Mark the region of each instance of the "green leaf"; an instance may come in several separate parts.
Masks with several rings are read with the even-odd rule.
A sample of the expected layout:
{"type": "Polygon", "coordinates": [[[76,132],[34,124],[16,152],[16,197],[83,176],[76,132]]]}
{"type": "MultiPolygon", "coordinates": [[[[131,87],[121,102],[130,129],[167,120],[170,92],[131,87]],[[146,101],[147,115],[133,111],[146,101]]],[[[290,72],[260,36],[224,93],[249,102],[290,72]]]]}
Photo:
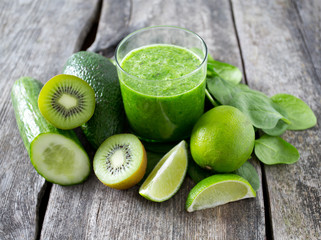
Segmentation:
{"type": "Polygon", "coordinates": [[[283,132],[284,124],[280,123],[278,127],[277,125],[279,120],[281,120],[288,124],[291,122],[281,113],[281,107],[275,104],[271,99],[261,92],[251,89],[242,84],[234,85],[226,81],[213,71],[210,76],[207,77],[207,88],[210,94],[222,104],[234,106],[247,115],[251,122],[256,128],[267,129],[267,130],[277,128],[277,132],[272,134],[278,134],[283,132]],[[279,127],[283,127],[280,129],[283,131],[280,131],[279,127]]]}
{"type": "Polygon", "coordinates": [[[213,105],[215,107],[220,105],[212,96],[208,91],[209,90],[205,89],[205,95],[207,98],[213,105]]]}
{"type": "MultiPolygon", "coordinates": [[[[248,181],[251,185],[254,190],[256,191],[259,189],[260,185],[260,180],[256,170],[252,165],[252,164],[247,161],[238,169],[233,172],[234,173],[242,177],[248,181]]],[[[190,155],[189,160],[187,173],[192,179],[195,183],[197,183],[206,178],[215,174],[217,174],[215,172],[208,170],[202,168],[195,163],[195,162],[190,155]]]]}
{"type": "Polygon", "coordinates": [[[271,99],[262,93],[257,91],[251,90],[241,91],[236,93],[233,97],[228,104],[237,108],[241,111],[248,116],[253,125],[257,128],[266,129],[273,129],[277,124],[279,120],[283,120],[285,122],[289,124],[290,122],[288,119],[279,112],[278,112],[271,99]]]}
{"type": "Polygon", "coordinates": [[[257,191],[260,187],[260,180],[257,172],[253,165],[249,162],[247,160],[241,167],[234,171],[234,173],[242,177],[247,180],[255,191],[257,191]]]}
{"type": "Polygon", "coordinates": [[[210,63],[214,61],[215,61],[213,57],[208,53],[208,63],[210,63]]]}
{"type": "Polygon", "coordinates": [[[145,174],[143,178],[138,184],[138,185],[142,185],[142,184],[154,168],[162,157],[164,156],[164,154],[151,152],[150,151],[146,151],[148,161],[147,162],[146,170],[145,174]]]}
{"type": "MultiPolygon", "coordinates": [[[[280,136],[287,130],[289,125],[285,122],[283,120],[279,120],[277,124],[274,128],[270,129],[262,129],[265,133],[271,136],[280,136]]],[[[287,119],[288,119],[288,116],[286,112],[282,107],[278,105],[273,102],[273,107],[287,119]]]]}
{"type": "Polygon", "coordinates": [[[152,142],[142,141],[143,144],[147,152],[163,154],[164,156],[167,153],[176,145],[175,142],[152,142]]]}
{"type": "Polygon", "coordinates": [[[311,109],[305,102],[298,98],[292,95],[283,93],[281,94],[277,94],[272,97],[271,96],[272,101],[281,107],[285,110],[288,116],[288,118],[291,122],[288,127],[289,130],[302,130],[315,126],[317,122],[316,116],[315,115],[311,109]]]}
{"type": "Polygon", "coordinates": [[[214,71],[213,71],[211,75],[212,76],[207,76],[207,88],[210,94],[222,104],[227,105],[229,105],[228,104],[239,89],[235,87],[236,86],[228,82],[223,79],[214,71]]]}
{"type": "MultiPolygon", "coordinates": [[[[261,92],[254,90],[243,84],[234,84],[225,80],[213,69],[208,69],[207,80],[207,89],[210,94],[208,97],[214,106],[219,105],[215,102],[215,98],[220,104],[234,106],[247,115],[254,127],[264,129],[264,131],[270,135],[278,136],[284,133],[287,128],[287,124],[291,123],[287,117],[286,111],[279,105],[273,102],[271,99],[261,92]],[[212,98],[209,98],[211,94],[212,98]]],[[[209,61],[215,61],[210,59],[209,55],[209,61]]]]}
{"type": "Polygon", "coordinates": [[[236,86],[240,89],[238,90],[247,91],[251,91],[251,90],[248,85],[241,83],[240,83],[236,86]]]}
{"type": "Polygon", "coordinates": [[[281,138],[280,137],[276,137],[265,135],[263,135],[263,136],[256,140],[255,141],[255,145],[254,150],[255,154],[259,160],[265,164],[269,165],[280,164],[290,164],[294,163],[298,160],[300,156],[298,150],[292,145],[281,138]]]}
{"type": "Polygon", "coordinates": [[[289,125],[282,120],[279,120],[277,124],[274,128],[270,129],[262,129],[262,131],[271,136],[281,136],[287,129],[289,125]]]}
{"type": "Polygon", "coordinates": [[[214,173],[208,170],[204,169],[197,165],[193,159],[192,158],[190,154],[189,155],[189,159],[187,173],[195,183],[197,183],[206,178],[210,176],[214,175],[214,173]]]}
{"type": "Polygon", "coordinates": [[[210,55],[208,58],[208,67],[212,67],[217,74],[225,80],[235,85],[239,83],[242,79],[242,73],[237,67],[230,64],[214,60],[210,55]]]}
{"type": "Polygon", "coordinates": [[[109,59],[111,63],[113,63],[116,67],[116,60],[114,59],[109,59]]]}

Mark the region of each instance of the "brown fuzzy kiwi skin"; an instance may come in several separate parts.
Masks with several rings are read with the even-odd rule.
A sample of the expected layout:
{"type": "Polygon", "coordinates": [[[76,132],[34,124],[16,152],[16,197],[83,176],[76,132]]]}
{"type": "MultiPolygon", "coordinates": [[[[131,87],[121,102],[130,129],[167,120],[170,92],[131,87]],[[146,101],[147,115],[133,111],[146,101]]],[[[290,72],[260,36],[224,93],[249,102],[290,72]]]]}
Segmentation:
{"type": "Polygon", "coordinates": [[[107,186],[115,189],[122,190],[128,189],[132,187],[138,183],[144,176],[146,171],[147,163],[147,156],[146,151],[142,143],[141,145],[143,152],[143,154],[141,163],[139,167],[129,178],[125,179],[121,182],[114,184],[110,184],[102,183],[107,186]]]}

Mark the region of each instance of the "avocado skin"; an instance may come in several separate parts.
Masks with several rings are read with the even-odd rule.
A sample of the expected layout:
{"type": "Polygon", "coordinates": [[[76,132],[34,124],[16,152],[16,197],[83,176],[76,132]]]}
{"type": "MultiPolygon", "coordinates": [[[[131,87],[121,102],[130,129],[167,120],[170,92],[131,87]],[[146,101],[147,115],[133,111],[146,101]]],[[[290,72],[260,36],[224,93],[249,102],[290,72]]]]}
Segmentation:
{"type": "Polygon", "coordinates": [[[76,76],[86,81],[93,89],[95,91],[96,103],[95,111],[91,119],[86,123],[81,126],[83,132],[87,139],[96,150],[106,138],[115,134],[124,132],[125,117],[117,72],[116,68],[109,59],[96,53],[84,51],[81,51],[74,54],[68,58],[66,63],[63,68],[63,73],[76,76]]]}

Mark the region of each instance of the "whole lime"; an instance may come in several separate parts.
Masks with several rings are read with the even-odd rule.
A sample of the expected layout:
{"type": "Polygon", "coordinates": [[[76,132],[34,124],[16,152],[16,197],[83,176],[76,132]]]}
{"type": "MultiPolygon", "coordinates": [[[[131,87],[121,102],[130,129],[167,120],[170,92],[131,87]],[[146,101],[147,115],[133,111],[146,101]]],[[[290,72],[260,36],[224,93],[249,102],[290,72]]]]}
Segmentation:
{"type": "Polygon", "coordinates": [[[224,105],[224,106],[215,107],[202,115],[195,125],[192,131],[190,143],[191,153],[194,160],[199,166],[219,172],[232,172],[241,166],[250,156],[253,150],[255,138],[254,128],[246,115],[236,108],[224,105]]]}

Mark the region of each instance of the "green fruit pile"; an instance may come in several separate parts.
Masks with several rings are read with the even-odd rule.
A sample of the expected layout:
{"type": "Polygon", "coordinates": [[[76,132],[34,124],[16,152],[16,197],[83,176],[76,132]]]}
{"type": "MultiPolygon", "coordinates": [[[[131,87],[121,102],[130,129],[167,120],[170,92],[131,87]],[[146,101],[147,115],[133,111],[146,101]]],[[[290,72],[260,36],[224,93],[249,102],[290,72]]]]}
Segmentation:
{"type": "MultiPolygon", "coordinates": [[[[78,184],[86,180],[90,173],[91,165],[89,157],[75,133],[72,129],[81,126],[84,134],[93,147],[97,148],[110,136],[123,132],[125,120],[122,101],[116,67],[112,64],[110,60],[98,54],[89,52],[79,52],[72,55],[67,61],[64,67],[63,73],[53,77],[43,86],[40,81],[27,77],[22,77],[14,83],[11,93],[12,101],[20,134],[36,171],[48,181],[62,185],[71,185],[78,184]]],[[[126,136],[131,141],[118,141],[117,145],[120,150],[106,147],[104,153],[117,153],[115,157],[110,158],[110,167],[112,174],[116,171],[125,173],[125,177],[133,179],[126,185],[119,179],[113,179],[112,186],[123,188],[132,186],[141,180],[144,175],[146,167],[146,154],[144,148],[137,137],[126,136]],[[140,154],[124,152],[129,146],[134,145],[135,149],[141,150],[140,154]],[[131,162],[130,168],[126,166],[131,162]]]]}
{"type": "MultiPolygon", "coordinates": [[[[43,86],[39,81],[26,77],[17,80],[12,89],[12,100],[20,133],[32,163],[36,170],[48,181],[62,185],[71,185],[83,182],[90,174],[91,164],[86,152],[72,129],[80,126],[87,139],[97,151],[94,157],[94,172],[102,183],[115,189],[125,189],[142,182],[139,193],[149,200],[160,202],[170,199],[180,188],[185,178],[186,172],[197,183],[188,196],[186,203],[187,212],[213,207],[233,201],[255,196],[261,182],[255,169],[248,161],[253,152],[263,164],[294,164],[300,157],[296,148],[279,137],[287,130],[302,130],[315,126],[317,121],[313,112],[306,103],[294,96],[287,94],[278,94],[270,98],[261,92],[252,89],[241,83],[242,75],[238,68],[229,64],[217,61],[208,56],[206,97],[213,105],[194,125],[190,139],[190,158],[187,143],[183,140],[164,155],[146,152],[143,144],[134,134],[124,134],[124,112],[116,68],[109,59],[94,53],[86,52],[77,52],[68,59],[61,74],[54,77],[43,86]]],[[[162,148],[161,144],[153,148],[158,150],[162,148]]]]}
{"type": "Polygon", "coordinates": [[[192,159],[189,163],[188,174],[197,184],[191,191],[186,202],[186,211],[192,211],[212,207],[232,201],[254,196],[260,185],[259,177],[254,167],[247,161],[253,152],[262,163],[270,165],[277,164],[291,164],[297,162],[300,156],[298,150],[280,137],[286,130],[303,130],[315,126],[317,121],[313,112],[307,104],[297,97],[287,94],[276,94],[270,98],[263,93],[252,89],[245,85],[240,83],[242,76],[241,71],[236,67],[229,64],[215,61],[210,55],[208,59],[206,96],[208,100],[214,107],[206,112],[198,121],[192,131],[190,142],[190,148],[192,159]],[[238,179],[237,174],[243,178],[238,179]]]}

